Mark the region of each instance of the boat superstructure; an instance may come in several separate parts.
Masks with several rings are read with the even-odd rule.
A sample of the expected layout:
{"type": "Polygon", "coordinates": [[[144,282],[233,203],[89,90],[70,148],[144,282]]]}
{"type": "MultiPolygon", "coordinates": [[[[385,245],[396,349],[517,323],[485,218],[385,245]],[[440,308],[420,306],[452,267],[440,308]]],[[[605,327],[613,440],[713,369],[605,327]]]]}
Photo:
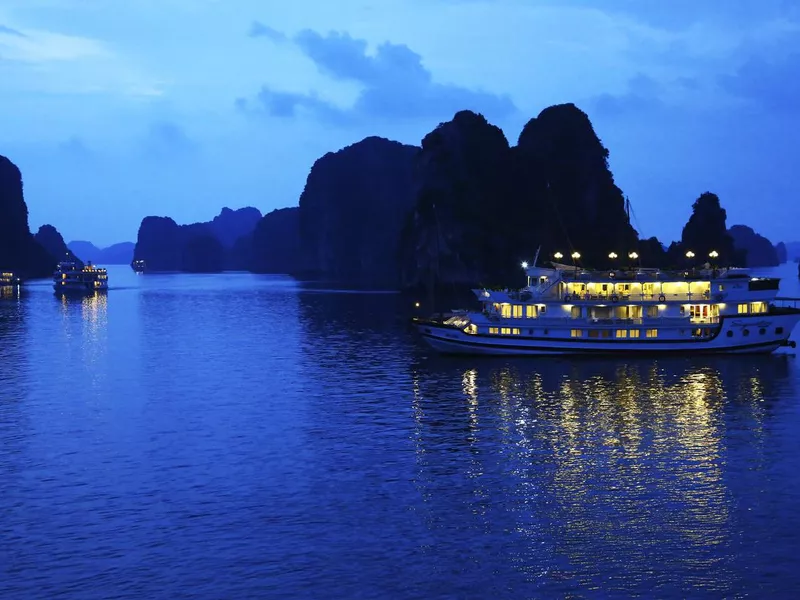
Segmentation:
{"type": "Polygon", "coordinates": [[[12,272],[5,271],[0,273],[0,287],[13,286],[17,286],[21,284],[21,279],[16,275],[12,272]]]}
{"type": "Polygon", "coordinates": [[[800,299],[778,297],[780,279],[758,277],[743,269],[711,269],[675,271],[642,268],[618,271],[591,271],[553,262],[551,267],[525,267],[528,285],[520,290],[474,289],[482,310],[455,312],[437,319],[415,319],[418,330],[434,349],[447,353],[523,355],[629,352],[694,353],[771,352],[781,346],[794,345],[789,336],[800,318],[800,299]]]}
{"type": "Polygon", "coordinates": [[[95,266],[90,262],[83,266],[73,261],[67,260],[59,263],[58,267],[54,273],[53,278],[54,289],[57,293],[74,292],[90,293],[97,291],[106,291],[108,287],[108,277],[106,269],[95,266]]]}

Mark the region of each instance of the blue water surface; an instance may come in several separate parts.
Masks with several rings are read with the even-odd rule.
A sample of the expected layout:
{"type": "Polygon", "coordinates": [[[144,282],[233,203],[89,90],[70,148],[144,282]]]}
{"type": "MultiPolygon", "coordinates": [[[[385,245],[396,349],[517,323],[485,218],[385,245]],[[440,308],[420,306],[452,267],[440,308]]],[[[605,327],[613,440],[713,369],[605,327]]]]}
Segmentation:
{"type": "MultiPolygon", "coordinates": [[[[45,282],[32,284],[20,295],[2,292],[0,308],[0,598],[354,598],[703,597],[786,596],[800,589],[800,368],[794,354],[694,358],[530,359],[437,357],[416,339],[406,320],[408,300],[394,294],[349,292],[300,283],[285,277],[248,275],[137,275],[125,267],[111,268],[108,295],[59,299],[45,282]]],[[[784,265],[783,294],[800,295],[795,265],[784,265]]]]}

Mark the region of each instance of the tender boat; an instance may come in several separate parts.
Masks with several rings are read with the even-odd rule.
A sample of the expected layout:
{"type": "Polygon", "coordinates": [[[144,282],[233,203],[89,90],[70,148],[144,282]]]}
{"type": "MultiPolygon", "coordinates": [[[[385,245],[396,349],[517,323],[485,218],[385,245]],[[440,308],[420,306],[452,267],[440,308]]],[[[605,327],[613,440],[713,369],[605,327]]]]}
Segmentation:
{"type": "Polygon", "coordinates": [[[524,263],[528,285],[520,290],[473,289],[483,309],[458,311],[436,318],[415,318],[414,323],[427,343],[439,352],[454,354],[519,355],[638,353],[688,354],[695,353],[769,353],[782,346],[796,347],[789,337],[800,318],[799,298],[778,298],[779,279],[758,277],[743,269],[708,269],[676,272],[639,268],[626,271],[591,271],[556,263],[550,268],[529,266],[524,263]]]}
{"type": "Polygon", "coordinates": [[[6,287],[7,286],[17,286],[21,284],[21,279],[12,272],[0,272],[0,286],[6,287]]]}
{"type": "Polygon", "coordinates": [[[90,262],[86,265],[82,267],[77,263],[73,261],[61,261],[54,273],[53,280],[54,290],[58,293],[74,292],[89,293],[97,291],[106,291],[108,288],[108,278],[106,269],[95,266],[90,262]]]}
{"type": "Polygon", "coordinates": [[[135,272],[140,273],[144,273],[146,270],[146,263],[144,259],[132,260],[131,267],[135,272]]]}

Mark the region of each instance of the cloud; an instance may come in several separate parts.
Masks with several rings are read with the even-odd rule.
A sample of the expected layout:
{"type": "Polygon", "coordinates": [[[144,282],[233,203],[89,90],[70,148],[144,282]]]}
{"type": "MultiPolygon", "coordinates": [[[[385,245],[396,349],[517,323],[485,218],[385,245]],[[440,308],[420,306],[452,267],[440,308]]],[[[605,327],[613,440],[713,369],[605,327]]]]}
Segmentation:
{"type": "Polygon", "coordinates": [[[800,71],[800,53],[796,52],[772,61],[756,56],[750,58],[740,66],[734,74],[721,75],[718,81],[724,90],[738,97],[755,103],[763,108],[778,112],[794,112],[800,109],[798,102],[800,95],[800,80],[797,75],[800,71]]]}
{"type": "Polygon", "coordinates": [[[9,35],[20,37],[27,37],[23,33],[15,29],[0,24],[0,34],[4,34],[9,35]]]}
{"type": "MultiPolygon", "coordinates": [[[[306,94],[273,90],[268,86],[263,87],[257,98],[266,114],[278,117],[292,117],[304,112],[342,124],[369,118],[413,119],[418,118],[440,118],[464,109],[471,109],[497,118],[507,116],[515,112],[516,108],[509,96],[434,81],[432,74],[423,64],[421,56],[405,45],[386,42],[378,46],[371,55],[366,41],[354,38],[347,33],[331,32],[324,36],[315,31],[303,30],[292,39],[296,47],[313,62],[319,71],[334,80],[357,85],[359,89],[356,99],[350,107],[342,108],[324,99],[317,93],[306,94]]],[[[249,103],[240,99],[236,102],[240,108],[249,107],[249,103]]]]}
{"type": "Polygon", "coordinates": [[[248,32],[248,36],[253,38],[264,37],[275,42],[281,42],[286,40],[285,34],[258,21],[253,21],[248,32]]]}
{"type": "Polygon", "coordinates": [[[628,81],[626,91],[621,94],[616,94],[603,93],[591,99],[590,103],[598,114],[604,116],[614,116],[639,112],[659,107],[662,105],[661,95],[664,88],[654,79],[644,74],[639,73],[628,81]]]}

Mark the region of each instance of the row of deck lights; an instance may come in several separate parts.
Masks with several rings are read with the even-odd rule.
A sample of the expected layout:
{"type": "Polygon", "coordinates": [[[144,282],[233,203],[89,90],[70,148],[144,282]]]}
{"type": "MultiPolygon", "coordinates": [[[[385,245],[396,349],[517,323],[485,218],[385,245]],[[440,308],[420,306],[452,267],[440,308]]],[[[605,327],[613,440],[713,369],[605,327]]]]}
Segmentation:
{"type": "MultiPolygon", "coordinates": [[[[637,252],[633,251],[628,253],[628,257],[634,261],[640,257],[637,252]]],[[[713,260],[719,257],[719,253],[715,250],[712,250],[708,256],[713,260]]],[[[575,261],[579,260],[581,256],[579,252],[576,251],[571,254],[571,258],[575,261]]],[[[685,255],[690,260],[696,257],[694,251],[688,250],[685,255]]],[[[553,255],[556,260],[561,260],[564,256],[561,252],[557,252],[553,255]]],[[[609,259],[614,260],[618,258],[618,256],[615,252],[611,252],[608,256],[609,259]]],[[[529,265],[528,261],[523,261],[521,265],[523,269],[527,269],[529,265]]]]}

